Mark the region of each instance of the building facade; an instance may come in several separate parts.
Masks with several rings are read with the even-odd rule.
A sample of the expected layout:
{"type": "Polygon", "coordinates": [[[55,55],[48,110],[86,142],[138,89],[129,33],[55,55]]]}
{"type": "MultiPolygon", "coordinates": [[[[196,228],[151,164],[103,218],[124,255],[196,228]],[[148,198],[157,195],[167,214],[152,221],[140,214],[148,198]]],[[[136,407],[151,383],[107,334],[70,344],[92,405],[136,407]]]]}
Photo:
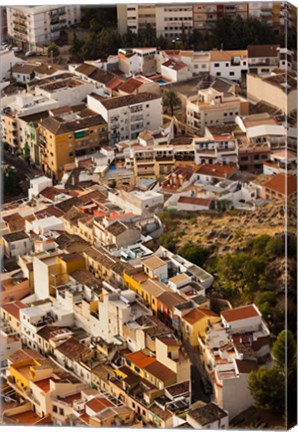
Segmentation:
{"type": "Polygon", "coordinates": [[[53,40],[58,39],[62,30],[73,24],[80,22],[81,15],[80,12],[80,6],[78,5],[70,6],[52,5],[50,6],[15,6],[7,8],[7,19],[8,35],[14,39],[22,48],[36,49],[37,46],[41,46],[49,44],[53,40]]]}

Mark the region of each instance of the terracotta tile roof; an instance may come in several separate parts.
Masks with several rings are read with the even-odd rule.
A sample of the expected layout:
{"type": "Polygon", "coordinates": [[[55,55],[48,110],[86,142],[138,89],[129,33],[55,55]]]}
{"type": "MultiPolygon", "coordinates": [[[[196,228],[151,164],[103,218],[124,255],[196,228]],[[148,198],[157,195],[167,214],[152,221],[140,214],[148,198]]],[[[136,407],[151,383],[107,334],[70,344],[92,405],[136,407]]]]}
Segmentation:
{"type": "Polygon", "coordinates": [[[169,346],[181,346],[181,342],[180,342],[172,337],[158,337],[158,339],[166,345],[169,346]]]}
{"type": "Polygon", "coordinates": [[[249,373],[253,370],[259,369],[256,361],[250,360],[237,360],[236,358],[235,362],[236,360],[237,367],[240,373],[248,374],[249,373]]]}
{"type": "Polygon", "coordinates": [[[68,113],[71,111],[71,107],[69,106],[63,106],[58,108],[52,109],[51,108],[51,112],[53,116],[55,116],[68,113]]]}
{"type": "Polygon", "coordinates": [[[42,419],[34,412],[30,410],[28,411],[16,414],[9,416],[10,419],[14,422],[19,425],[34,425],[42,419]]]}
{"type": "Polygon", "coordinates": [[[40,121],[40,125],[48,130],[55,135],[64,134],[68,132],[74,132],[81,129],[106,124],[105,120],[101,116],[97,114],[93,114],[93,115],[75,120],[68,121],[62,120],[58,117],[54,117],[50,116],[45,118],[40,121]]]}
{"type": "Polygon", "coordinates": [[[174,414],[166,409],[165,410],[161,408],[155,403],[150,407],[150,411],[154,414],[154,416],[159,418],[164,421],[166,421],[172,417],[174,416],[174,414]]]}
{"type": "Polygon", "coordinates": [[[211,203],[211,200],[209,199],[198,198],[194,197],[180,196],[178,200],[179,203],[186,204],[191,204],[199,206],[204,206],[209,208],[211,203]]]}
{"type": "Polygon", "coordinates": [[[12,67],[12,73],[22,74],[26,74],[30,75],[34,70],[36,68],[32,65],[26,64],[17,64],[12,67]]]}
{"type": "Polygon", "coordinates": [[[3,235],[3,237],[6,242],[11,243],[16,241],[29,239],[29,236],[23,231],[19,231],[15,232],[3,235]]]}
{"type": "Polygon", "coordinates": [[[139,351],[134,353],[126,355],[125,358],[125,359],[129,361],[141,369],[143,369],[145,368],[152,363],[156,361],[156,359],[153,355],[153,357],[148,356],[141,351],[139,351]]]}
{"type": "Polygon", "coordinates": [[[59,218],[59,217],[63,215],[64,213],[53,205],[50,205],[45,209],[35,213],[35,217],[36,216],[39,218],[43,218],[51,216],[55,216],[59,218]]]}
{"type": "Polygon", "coordinates": [[[80,254],[76,253],[69,253],[67,254],[63,254],[65,255],[61,256],[61,260],[63,260],[65,262],[70,262],[79,260],[83,258],[84,257],[80,254]]]}
{"type": "Polygon", "coordinates": [[[167,67],[173,70],[178,71],[186,67],[187,67],[187,65],[181,61],[177,61],[173,59],[171,59],[162,64],[162,66],[167,67]]]}
{"type": "Polygon", "coordinates": [[[141,86],[143,85],[143,82],[140,81],[134,78],[130,78],[120,86],[119,85],[119,90],[120,90],[126,93],[131,94],[135,91],[141,86]]]}
{"type": "Polygon", "coordinates": [[[226,165],[222,165],[217,163],[218,164],[202,165],[196,172],[199,174],[212,176],[222,178],[227,178],[231,176],[237,170],[235,167],[226,165]]]}
{"type": "Polygon", "coordinates": [[[187,314],[183,316],[183,319],[189,323],[189,324],[193,324],[204,318],[209,317],[217,317],[219,318],[217,314],[210,310],[206,309],[204,309],[196,308],[187,314]]]}
{"type": "Polygon", "coordinates": [[[247,57],[247,50],[229,50],[231,51],[225,50],[214,50],[210,51],[210,61],[229,61],[234,57],[247,57]]]}
{"type": "Polygon", "coordinates": [[[50,378],[48,378],[38,381],[36,381],[33,383],[43,390],[43,392],[48,393],[50,389],[50,378]]]}
{"type": "Polygon", "coordinates": [[[66,357],[70,359],[75,359],[79,357],[88,350],[87,346],[86,346],[75,339],[75,338],[71,337],[66,341],[62,344],[57,347],[56,349],[66,357]]]}
{"type": "Polygon", "coordinates": [[[171,282],[175,284],[180,284],[178,283],[184,282],[191,281],[191,278],[184,273],[181,273],[169,279],[168,282],[171,282]]]}
{"type": "Polygon", "coordinates": [[[115,89],[120,86],[123,82],[124,81],[118,78],[116,78],[114,79],[105,86],[112,90],[115,89]]]}
{"type": "Polygon", "coordinates": [[[150,93],[145,92],[137,95],[128,95],[110,98],[111,99],[107,99],[101,100],[103,99],[99,98],[97,94],[93,93],[92,92],[91,97],[93,97],[96,99],[100,100],[102,105],[108,110],[111,110],[126,106],[145,102],[157,99],[160,99],[160,96],[155,95],[150,93]]]}
{"type": "Polygon", "coordinates": [[[297,193],[297,177],[293,175],[289,174],[280,173],[272,177],[268,182],[264,183],[264,188],[266,188],[281,194],[284,196],[289,196],[293,194],[297,193]]]}
{"type": "Polygon", "coordinates": [[[12,354],[8,357],[9,359],[12,363],[16,363],[21,362],[21,361],[30,359],[43,360],[44,358],[40,353],[34,350],[32,350],[28,348],[25,348],[21,349],[12,354]]]}
{"type": "Polygon", "coordinates": [[[171,370],[158,361],[155,360],[143,368],[149,373],[160,380],[160,381],[165,382],[168,380],[176,377],[176,373],[171,370]]]}
{"type": "Polygon", "coordinates": [[[14,301],[16,302],[4,304],[1,306],[4,311],[13,316],[18,320],[20,320],[20,309],[25,308],[28,306],[20,301],[14,301]]]}
{"type": "Polygon", "coordinates": [[[112,402],[105,398],[95,398],[90,401],[86,403],[86,406],[96,413],[100,412],[104,410],[109,407],[113,407],[115,406],[112,402]]]}
{"type": "Polygon", "coordinates": [[[82,399],[81,398],[81,393],[77,393],[64,397],[60,397],[60,400],[65,403],[69,405],[72,405],[72,402],[78,400],[82,399]]]}
{"type": "Polygon", "coordinates": [[[64,331],[69,331],[69,330],[62,327],[55,326],[51,326],[47,325],[37,332],[38,335],[42,338],[48,341],[54,336],[58,334],[62,334],[61,335],[66,332],[64,331]]]}
{"type": "Polygon", "coordinates": [[[127,231],[128,227],[123,223],[119,221],[117,221],[115,222],[106,228],[106,231],[110,233],[114,236],[118,236],[122,234],[126,231],[127,231]]]}
{"type": "Polygon", "coordinates": [[[84,422],[87,424],[89,424],[89,420],[90,418],[88,414],[84,413],[85,414],[82,414],[79,418],[84,422]]]}
{"type": "Polygon", "coordinates": [[[23,231],[25,227],[25,220],[19,213],[15,213],[10,215],[9,215],[2,218],[8,225],[9,229],[11,233],[18,231],[23,231]]]}
{"type": "Polygon", "coordinates": [[[166,291],[170,289],[166,286],[166,285],[159,281],[146,278],[148,279],[143,282],[141,282],[142,284],[142,288],[145,292],[154,297],[158,297],[159,296],[166,291]]]}
{"type": "Polygon", "coordinates": [[[241,320],[254,317],[261,316],[256,307],[253,303],[252,305],[248,305],[239,307],[234,309],[228,310],[221,312],[222,317],[229,323],[230,322],[241,320]]]}
{"type": "Polygon", "coordinates": [[[87,76],[90,76],[96,69],[96,67],[85,63],[84,63],[80,65],[75,69],[75,71],[87,76]]]}
{"type": "Polygon", "coordinates": [[[249,45],[247,48],[248,58],[256,58],[273,57],[277,57],[278,55],[278,51],[279,45],[249,45]]]}
{"type": "Polygon", "coordinates": [[[166,291],[158,296],[158,301],[164,305],[168,308],[171,309],[178,304],[185,303],[185,299],[183,297],[176,293],[171,291],[166,291]]]}
{"type": "Polygon", "coordinates": [[[53,201],[55,197],[60,195],[63,194],[67,194],[68,192],[68,190],[64,189],[59,189],[53,186],[49,186],[51,187],[46,187],[42,192],[41,190],[40,195],[52,201],[53,201]]]}
{"type": "Polygon", "coordinates": [[[154,270],[164,266],[167,265],[165,264],[167,263],[157,256],[153,256],[146,259],[141,263],[150,269],[150,270],[154,270]]]}

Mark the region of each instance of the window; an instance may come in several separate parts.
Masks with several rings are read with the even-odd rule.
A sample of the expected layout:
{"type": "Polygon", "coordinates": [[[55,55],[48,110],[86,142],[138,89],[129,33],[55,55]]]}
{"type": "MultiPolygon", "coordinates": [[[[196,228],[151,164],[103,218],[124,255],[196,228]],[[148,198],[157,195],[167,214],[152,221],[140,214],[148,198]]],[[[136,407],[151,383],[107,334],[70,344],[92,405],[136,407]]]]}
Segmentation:
{"type": "Polygon", "coordinates": [[[53,412],[56,413],[58,412],[57,406],[55,405],[53,405],[53,412]]]}
{"type": "Polygon", "coordinates": [[[60,415],[64,415],[64,409],[63,408],[59,408],[59,413],[60,415]]]}
{"type": "Polygon", "coordinates": [[[221,74],[222,73],[218,72],[217,71],[216,76],[221,76],[221,74]]]}
{"type": "Polygon", "coordinates": [[[73,156],[73,152],[70,152],[69,155],[69,157],[72,157],[73,156]]]}
{"type": "Polygon", "coordinates": [[[215,67],[219,67],[221,65],[219,63],[215,63],[214,66],[215,67]]]}
{"type": "Polygon", "coordinates": [[[230,77],[231,76],[234,76],[236,74],[233,72],[229,72],[230,77]]]}

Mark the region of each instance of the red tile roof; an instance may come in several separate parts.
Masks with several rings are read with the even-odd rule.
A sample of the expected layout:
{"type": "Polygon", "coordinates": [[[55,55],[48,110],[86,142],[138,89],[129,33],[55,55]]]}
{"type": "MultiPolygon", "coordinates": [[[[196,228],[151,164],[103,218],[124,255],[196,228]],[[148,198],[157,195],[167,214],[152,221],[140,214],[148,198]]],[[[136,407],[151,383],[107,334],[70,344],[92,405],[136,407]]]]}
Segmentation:
{"type": "Polygon", "coordinates": [[[144,369],[149,373],[163,382],[165,382],[169,379],[177,377],[176,376],[175,372],[165,366],[161,363],[157,361],[153,361],[151,364],[147,365],[144,369]]]}
{"type": "Polygon", "coordinates": [[[234,309],[223,311],[221,314],[224,319],[228,322],[231,322],[245,319],[250,318],[257,316],[261,316],[256,307],[253,303],[252,305],[248,305],[239,307],[234,309]]]}
{"type": "Polygon", "coordinates": [[[96,413],[98,413],[107,408],[108,407],[113,407],[115,406],[112,402],[105,398],[95,398],[91,400],[85,405],[88,407],[93,411],[96,413]]]}
{"type": "Polygon", "coordinates": [[[168,346],[180,346],[181,344],[180,342],[172,337],[159,337],[158,339],[162,342],[168,346]]]}
{"type": "Polygon", "coordinates": [[[72,402],[78,400],[82,399],[81,398],[81,393],[76,393],[65,397],[61,397],[60,399],[61,401],[70,405],[72,405],[72,402]]]}
{"type": "Polygon", "coordinates": [[[274,176],[267,182],[263,185],[263,187],[271,190],[281,194],[285,196],[289,196],[296,193],[297,191],[297,177],[293,175],[281,173],[274,176]]]}
{"type": "Polygon", "coordinates": [[[130,78],[119,87],[119,91],[120,90],[129,94],[133,93],[136,90],[141,86],[143,85],[143,82],[140,81],[134,78],[130,78]]]}
{"type": "Polygon", "coordinates": [[[20,309],[25,308],[28,306],[20,301],[16,301],[12,303],[3,304],[1,308],[9,314],[13,316],[17,319],[19,320],[20,318],[20,309]]]}
{"type": "Polygon", "coordinates": [[[162,64],[162,66],[164,66],[176,71],[178,71],[188,66],[184,63],[180,61],[176,61],[173,59],[171,59],[162,64]]]}
{"type": "Polygon", "coordinates": [[[189,323],[189,324],[193,324],[197,322],[203,318],[210,317],[218,317],[218,315],[212,311],[207,309],[203,309],[197,308],[193,310],[185,315],[184,315],[183,319],[189,323]]]}
{"type": "Polygon", "coordinates": [[[130,361],[132,363],[141,369],[143,369],[152,363],[155,362],[156,358],[154,356],[152,357],[146,355],[141,351],[139,351],[125,356],[126,360],[130,361]]]}
{"type": "Polygon", "coordinates": [[[193,197],[180,196],[178,200],[179,203],[186,204],[191,204],[199,206],[204,206],[209,208],[211,201],[210,199],[206,199],[193,197]]]}
{"type": "Polygon", "coordinates": [[[231,175],[237,170],[235,167],[227,165],[222,165],[218,163],[217,164],[203,165],[196,171],[199,174],[212,176],[222,178],[227,178],[231,175]]]}
{"type": "Polygon", "coordinates": [[[34,384],[38,386],[40,388],[46,393],[48,393],[50,389],[50,378],[47,378],[39,381],[35,381],[34,384]]]}

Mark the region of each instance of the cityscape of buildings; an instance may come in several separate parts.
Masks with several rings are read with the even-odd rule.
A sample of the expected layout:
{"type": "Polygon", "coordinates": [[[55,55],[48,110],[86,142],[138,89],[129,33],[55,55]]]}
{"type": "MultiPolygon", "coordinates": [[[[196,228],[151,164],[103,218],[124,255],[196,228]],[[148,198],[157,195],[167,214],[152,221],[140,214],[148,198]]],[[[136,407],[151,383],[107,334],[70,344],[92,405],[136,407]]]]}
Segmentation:
{"type": "MultiPolygon", "coordinates": [[[[10,6],[1,9],[2,33],[8,35],[1,41],[0,62],[2,172],[4,183],[1,222],[0,362],[1,368],[0,423],[6,425],[36,425],[111,427],[143,427],[192,429],[225,429],[247,426],[241,415],[256,404],[249,377],[261,368],[270,369],[277,362],[271,348],[278,338],[270,318],[252,297],[236,302],[221,295],[215,286],[219,274],[206,265],[195,262],[163,240],[168,233],[164,217],[179,214],[187,220],[194,220],[193,232],[203,229],[195,218],[199,215],[212,219],[230,213],[239,224],[238,237],[245,228],[244,217],[253,218],[262,236],[262,219],[258,211],[291,208],[294,219],[297,196],[297,50],[281,44],[250,44],[245,49],[227,50],[221,47],[200,51],[179,48],[179,39],[184,31],[196,29],[204,35],[212,32],[221,17],[255,17],[276,35],[296,27],[297,9],[288,2],[179,3],[117,5],[118,33],[138,32],[149,24],[159,37],[176,40],[172,50],[155,47],[118,47],[118,53],[94,60],[74,61],[63,44],[58,55],[46,50],[50,43],[60,40],[61,33],[79,26],[84,14],[82,6],[10,6]],[[13,191],[7,187],[17,173],[24,176],[13,191]]],[[[282,238],[285,223],[276,221],[273,237],[282,238]]],[[[199,246],[216,248],[217,239],[211,229],[207,243],[199,246]]],[[[223,223],[222,232],[229,244],[229,227],[223,223]]],[[[287,226],[289,235],[296,232],[290,217],[287,226]]],[[[271,426],[258,419],[255,428],[271,426]]],[[[181,246],[186,232],[180,232],[181,246]]]]}

